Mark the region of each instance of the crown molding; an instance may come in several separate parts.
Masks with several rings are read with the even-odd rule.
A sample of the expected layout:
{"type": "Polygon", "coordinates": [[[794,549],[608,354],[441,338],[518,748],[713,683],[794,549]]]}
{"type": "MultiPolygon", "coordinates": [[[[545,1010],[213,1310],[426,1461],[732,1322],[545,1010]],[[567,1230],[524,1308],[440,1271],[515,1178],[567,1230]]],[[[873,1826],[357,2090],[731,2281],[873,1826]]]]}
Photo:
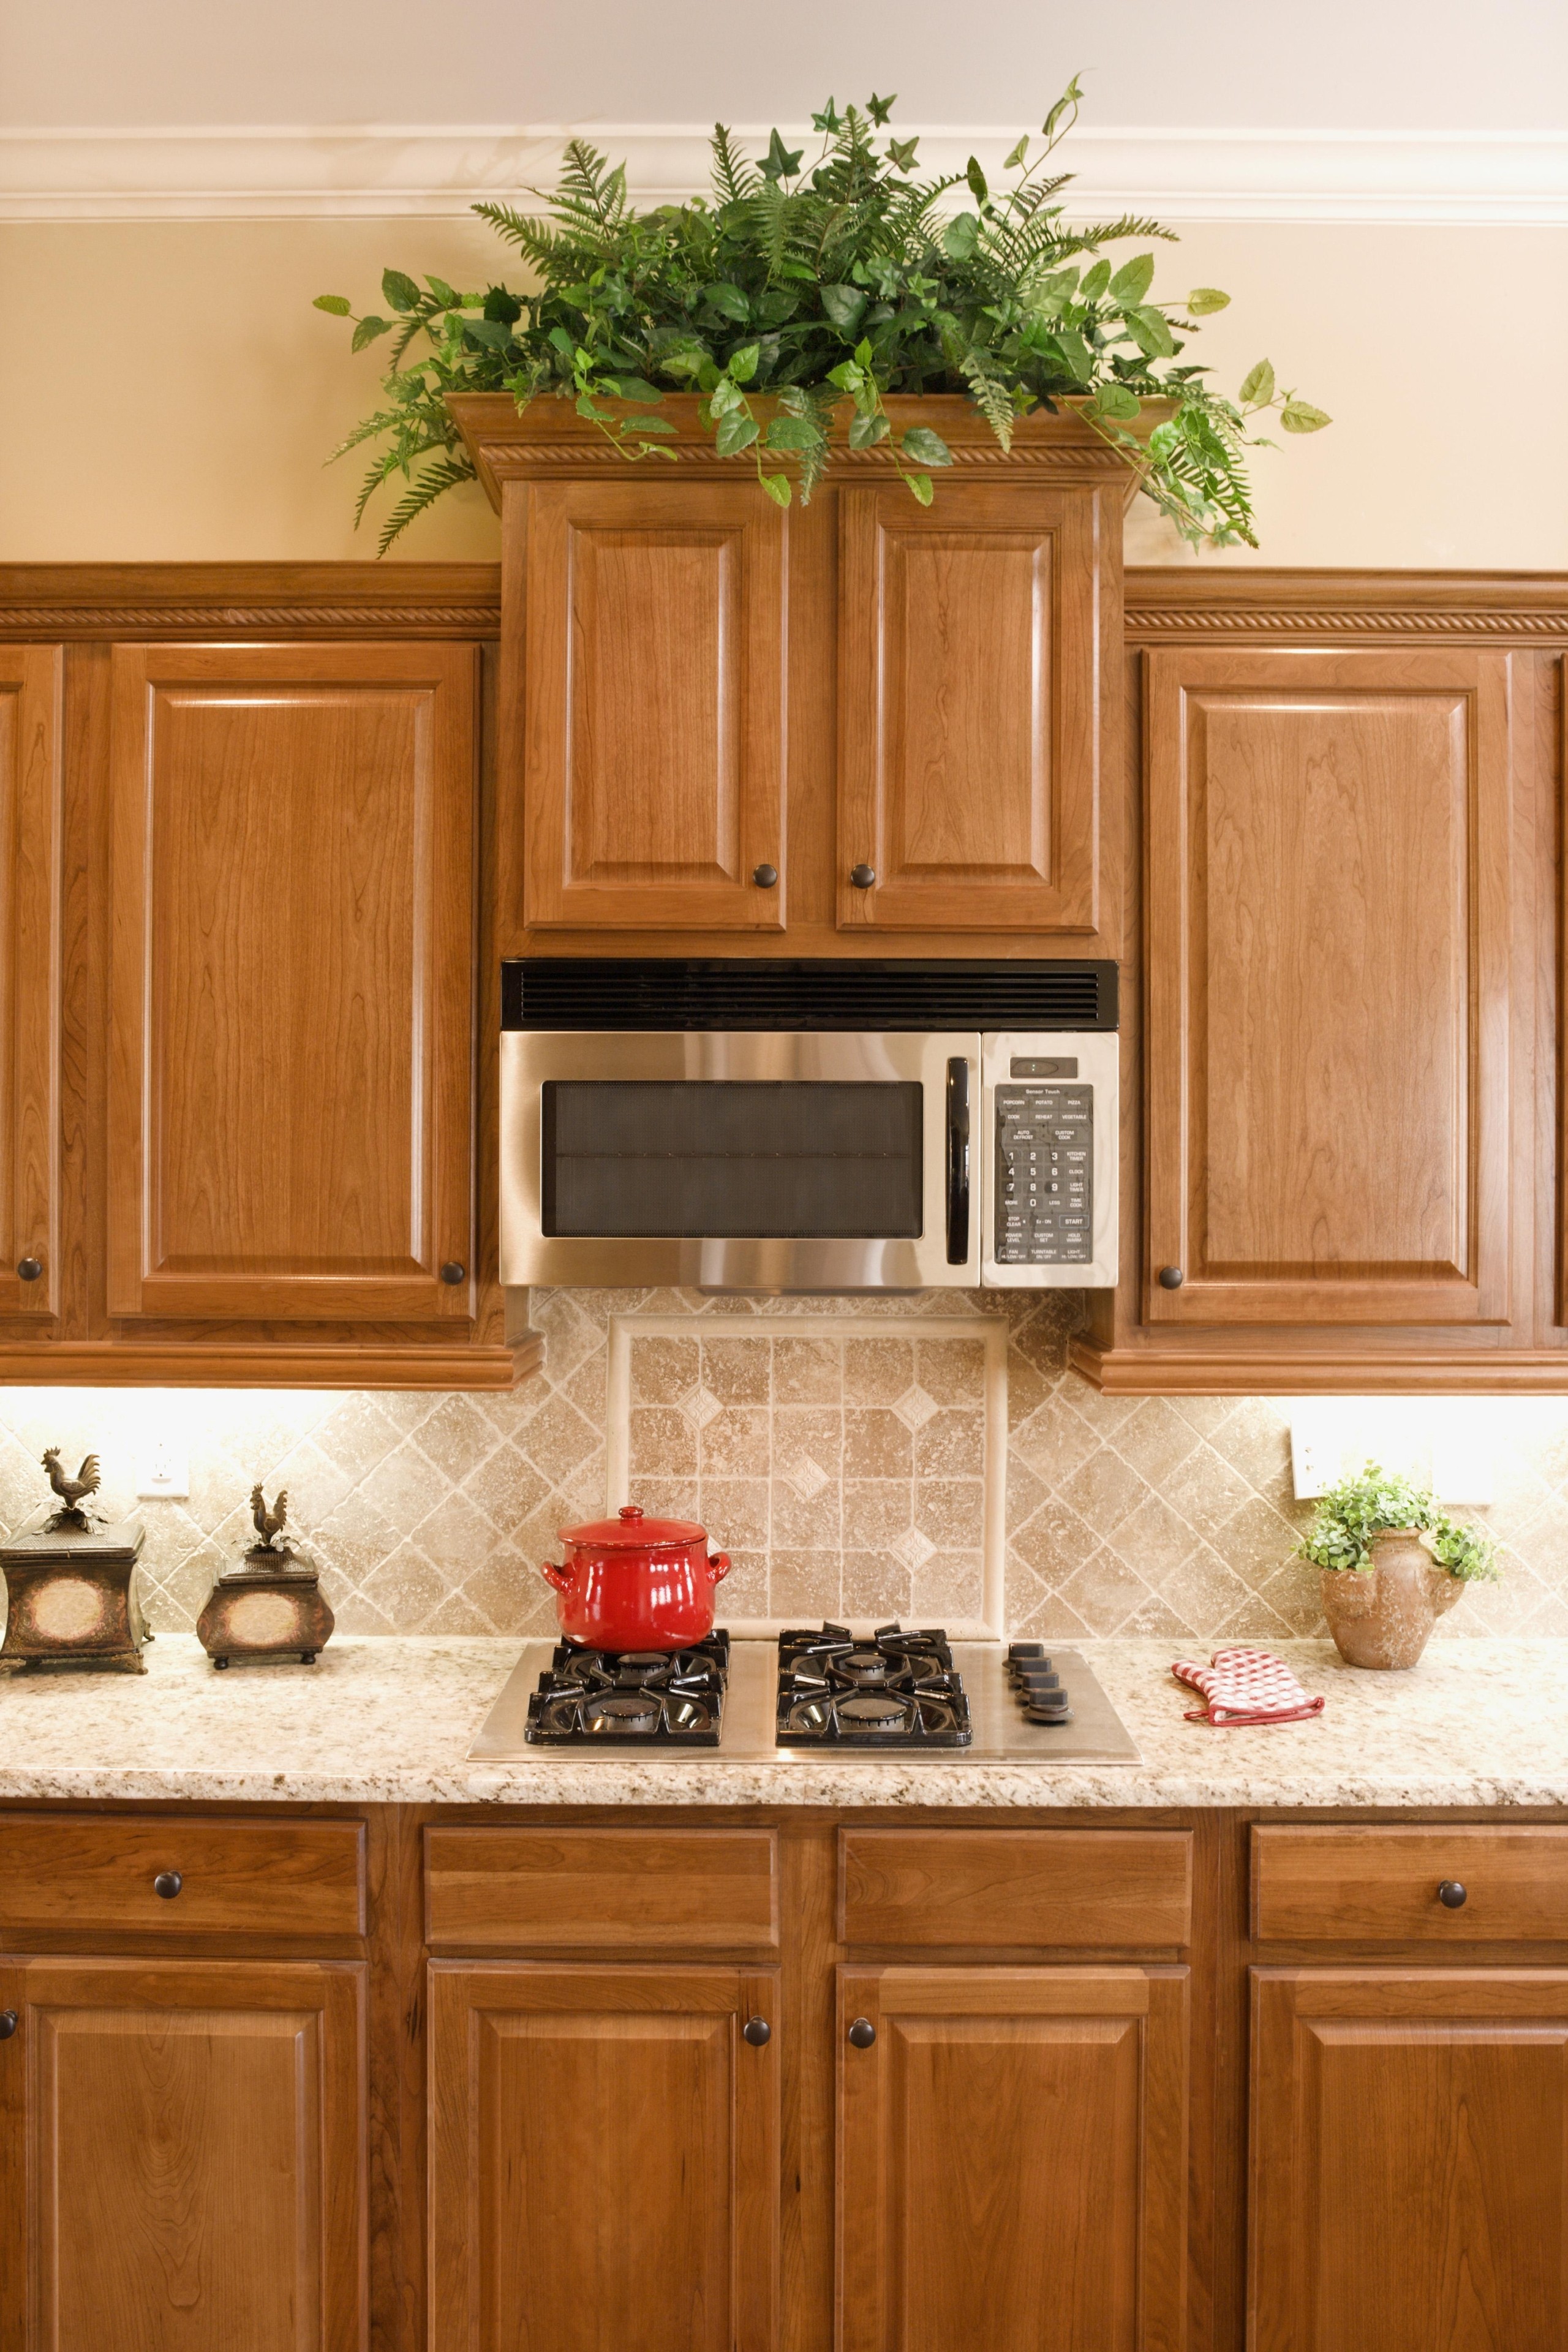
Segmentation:
{"type": "MultiPolygon", "coordinates": [[[[648,206],[706,191],[708,125],[609,122],[533,126],[394,126],[0,130],[0,222],[88,222],[460,215],[482,197],[510,199],[552,181],[564,141],[577,130],[626,165],[633,201],[648,206]]],[[[1209,221],[1436,225],[1568,225],[1568,132],[1078,129],[1063,145],[1060,160],[1077,174],[1070,203],[1075,218],[1152,211],[1170,223],[1209,221]]],[[[1010,128],[917,125],[925,170],[961,170],[972,152],[994,172],[1016,134],[1010,128]]],[[[739,125],[736,135],[751,148],[766,147],[767,127],[739,125]]]]}

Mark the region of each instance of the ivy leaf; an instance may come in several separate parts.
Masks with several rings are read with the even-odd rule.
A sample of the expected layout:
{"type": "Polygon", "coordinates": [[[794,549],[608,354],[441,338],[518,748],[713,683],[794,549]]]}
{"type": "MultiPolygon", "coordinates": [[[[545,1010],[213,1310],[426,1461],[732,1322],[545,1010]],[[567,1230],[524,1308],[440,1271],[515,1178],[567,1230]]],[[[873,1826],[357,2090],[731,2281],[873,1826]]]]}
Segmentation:
{"type": "Polygon", "coordinates": [[[1267,405],[1274,399],[1276,387],[1275,373],[1270,362],[1265,359],[1255,365],[1244,378],[1239,390],[1239,400],[1243,405],[1267,405]]]}
{"type": "Polygon", "coordinates": [[[841,284],[824,284],[819,290],[822,308],[830,321],[847,341],[853,340],[866,309],[868,298],[865,292],[854,287],[841,284]]]}
{"type": "Polygon", "coordinates": [[[721,457],[738,454],[757,439],[759,427],[756,420],[738,408],[721,417],[716,436],[716,447],[721,457]]]}
{"type": "Polygon", "coordinates": [[[1231,298],[1225,292],[1215,288],[1202,287],[1192,289],[1187,298],[1186,308],[1193,317],[1202,317],[1216,312],[1228,306],[1231,298]]]}
{"type": "Polygon", "coordinates": [[[848,446],[852,451],[862,451],[872,447],[887,437],[890,429],[887,416],[879,413],[868,415],[858,413],[851,418],[848,434],[848,446]]]}
{"type": "Polygon", "coordinates": [[[1069,372],[1079,383],[1088,383],[1093,373],[1094,360],[1083,337],[1075,331],[1064,329],[1058,331],[1055,340],[1067,363],[1069,372]]]}
{"type": "Polygon", "coordinates": [[[438,302],[445,308],[461,308],[461,298],[444,279],[433,275],[427,275],[426,283],[438,302]]]}
{"type": "Polygon", "coordinates": [[[884,100],[874,94],[868,100],[868,111],[874,125],[879,128],[885,126],[897,101],[896,94],[884,100]]]}
{"type": "Polygon", "coordinates": [[[972,154],[968,159],[965,170],[965,180],[977,203],[983,205],[988,201],[988,184],[977,158],[972,154]]]}
{"type": "Polygon", "coordinates": [[[829,135],[837,132],[841,126],[840,120],[837,112],[835,101],[831,95],[824,110],[812,115],[812,124],[816,131],[829,135]]]}
{"type": "Polygon", "coordinates": [[[421,298],[417,284],[409,275],[389,268],[384,273],[382,287],[384,299],[393,309],[401,313],[412,311],[419,306],[421,298]]]}
{"type": "Polygon", "coordinates": [[[548,339],[551,345],[571,362],[575,362],[577,347],[574,338],[563,328],[558,325],[550,330],[548,339]]]}
{"type": "Polygon", "coordinates": [[[482,319],[465,322],[465,334],[470,341],[489,349],[504,352],[511,341],[511,331],[510,326],[502,322],[482,319]]]}
{"type": "Polygon", "coordinates": [[[760,344],[751,343],[732,353],[729,362],[727,372],[732,382],[739,383],[748,383],[756,373],[761,356],[760,344]]]}
{"type": "Polygon", "coordinates": [[[646,435],[674,436],[679,429],[673,422],[658,415],[639,414],[621,420],[619,429],[622,435],[635,436],[646,435]]]}
{"type": "Polygon", "coordinates": [[[1143,254],[1128,262],[1110,278],[1109,290],[1113,300],[1129,307],[1142,304],[1152,280],[1155,264],[1152,255],[1143,254]]]}
{"type": "Polygon", "coordinates": [[[1149,358],[1171,356],[1175,346],[1168,323],[1161,310],[1145,306],[1129,310],[1125,315],[1125,323],[1141,351],[1149,358]]]}
{"type": "Polygon", "coordinates": [[[933,488],[929,476],[924,474],[914,474],[905,478],[911,492],[922,506],[929,507],[932,504],[933,488]]]}
{"type": "Polygon", "coordinates": [[[787,151],[775,128],[771,133],[768,154],[761,165],[762,175],[772,181],[796,176],[800,169],[804,151],[787,151]]]}
{"type": "Polygon", "coordinates": [[[913,166],[919,141],[916,137],[904,141],[894,141],[889,142],[888,152],[889,157],[896,169],[907,173],[913,166]]]}
{"type": "Polygon", "coordinates": [[[1280,422],[1285,430],[1298,435],[1317,432],[1333,422],[1328,414],[1309,404],[1301,402],[1292,396],[1286,401],[1281,412],[1280,422]]]}
{"type": "Polygon", "coordinates": [[[922,465],[941,467],[953,463],[951,449],[934,431],[924,426],[912,426],[906,431],[900,445],[902,453],[922,465]]]}
{"type": "Polygon", "coordinates": [[[1051,109],[1042,127],[1043,134],[1048,142],[1056,136],[1058,125],[1070,110],[1075,114],[1083,95],[1076,74],[1061,96],[1051,109]]]}
{"type": "Polygon", "coordinates": [[[943,250],[951,260],[961,263],[973,259],[978,246],[980,224],[976,215],[967,212],[961,212],[949,220],[943,231],[942,241],[943,250]]]}
{"type": "Polygon", "coordinates": [[[492,286],[482,299],[483,314],[485,318],[512,324],[522,315],[523,304],[505,288],[492,286]]]}
{"type": "Polygon", "coordinates": [[[1123,422],[1134,420],[1141,413],[1142,402],[1125,386],[1116,382],[1108,382],[1098,388],[1093,404],[1093,413],[1106,419],[1123,422]]]}
{"type": "Polygon", "coordinates": [[[810,418],[778,415],[769,422],[764,437],[765,446],[771,450],[798,451],[816,447],[823,436],[816,422],[810,418]]]}
{"type": "Polygon", "coordinates": [[[323,295],[314,299],[312,307],[335,316],[345,317],[352,315],[352,305],[347,298],[332,295],[323,295]]]}
{"type": "Polygon", "coordinates": [[[1029,142],[1026,133],[1019,140],[1005,160],[1003,168],[1010,170],[1020,166],[1025,161],[1029,142]]]}
{"type": "Polygon", "coordinates": [[[721,281],[703,288],[702,299],[710,309],[739,323],[746,323],[750,317],[750,306],[747,296],[740,287],[727,281],[721,281]]]}
{"type": "Polygon", "coordinates": [[[620,397],[636,402],[645,402],[657,404],[665,397],[660,390],[641,377],[622,375],[613,379],[616,390],[620,397]]]}
{"type": "Polygon", "coordinates": [[[787,508],[791,501],[791,489],[788,478],[783,475],[770,475],[759,472],[759,481],[763,490],[779,507],[787,508]]]}
{"type": "Polygon", "coordinates": [[[351,348],[356,353],[380,336],[392,331],[393,321],[375,316],[368,316],[360,320],[354,330],[351,348]]]}

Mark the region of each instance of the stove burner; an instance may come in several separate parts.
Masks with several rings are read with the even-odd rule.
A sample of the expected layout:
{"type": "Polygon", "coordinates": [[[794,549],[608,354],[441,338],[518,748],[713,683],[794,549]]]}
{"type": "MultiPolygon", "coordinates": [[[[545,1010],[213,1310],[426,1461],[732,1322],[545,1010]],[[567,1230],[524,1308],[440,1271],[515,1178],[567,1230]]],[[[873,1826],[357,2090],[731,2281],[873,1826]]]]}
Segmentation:
{"type": "Polygon", "coordinates": [[[907,1632],[896,1623],[879,1628],[869,1643],[830,1622],[816,1632],[795,1629],[780,1635],[776,1738],[782,1746],[827,1745],[919,1752],[969,1746],[973,1736],[966,1696],[944,1634],[939,1628],[907,1632]]]}
{"type": "Polygon", "coordinates": [[[525,1739],[531,1743],[570,1745],[634,1745],[656,1740],[660,1746],[717,1747],[720,1741],[729,1654],[729,1636],[721,1629],[691,1649],[672,1653],[608,1653],[560,1643],[529,1702],[525,1739]]]}

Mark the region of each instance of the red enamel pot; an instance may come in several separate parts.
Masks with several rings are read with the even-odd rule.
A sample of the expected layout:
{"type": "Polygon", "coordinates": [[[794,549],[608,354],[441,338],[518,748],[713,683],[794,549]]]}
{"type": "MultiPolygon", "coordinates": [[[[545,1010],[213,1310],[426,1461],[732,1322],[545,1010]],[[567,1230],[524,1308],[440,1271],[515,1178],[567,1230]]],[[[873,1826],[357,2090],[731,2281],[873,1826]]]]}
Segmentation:
{"type": "Polygon", "coordinates": [[[612,1519],[557,1531],[568,1556],[563,1565],[545,1564],[541,1571],[556,1591],[558,1622],[567,1641],[609,1651],[677,1651],[700,1641],[713,1629],[715,1585],[730,1571],[730,1558],[722,1552],[709,1555],[706,1529],[692,1522],[646,1518],[639,1506],[628,1504],[612,1519]]]}

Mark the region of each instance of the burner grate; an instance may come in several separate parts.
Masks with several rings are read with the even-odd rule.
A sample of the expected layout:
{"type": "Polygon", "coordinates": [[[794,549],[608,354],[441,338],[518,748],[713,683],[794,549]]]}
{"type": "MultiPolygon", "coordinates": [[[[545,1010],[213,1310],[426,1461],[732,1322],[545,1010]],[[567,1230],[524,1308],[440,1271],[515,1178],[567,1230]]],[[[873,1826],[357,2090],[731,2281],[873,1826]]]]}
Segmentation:
{"type": "Polygon", "coordinates": [[[720,1742],[729,1663],[729,1635],[720,1630],[694,1647],[673,1653],[610,1653],[559,1643],[529,1702],[524,1737],[527,1743],[555,1746],[716,1748],[720,1742]]]}
{"type": "Polygon", "coordinates": [[[844,1627],[827,1622],[819,1629],[794,1629],[780,1634],[775,1738],[784,1747],[834,1746],[921,1753],[967,1748],[973,1738],[968,1699],[942,1629],[903,1630],[897,1622],[879,1628],[869,1639],[857,1637],[844,1627]]]}

